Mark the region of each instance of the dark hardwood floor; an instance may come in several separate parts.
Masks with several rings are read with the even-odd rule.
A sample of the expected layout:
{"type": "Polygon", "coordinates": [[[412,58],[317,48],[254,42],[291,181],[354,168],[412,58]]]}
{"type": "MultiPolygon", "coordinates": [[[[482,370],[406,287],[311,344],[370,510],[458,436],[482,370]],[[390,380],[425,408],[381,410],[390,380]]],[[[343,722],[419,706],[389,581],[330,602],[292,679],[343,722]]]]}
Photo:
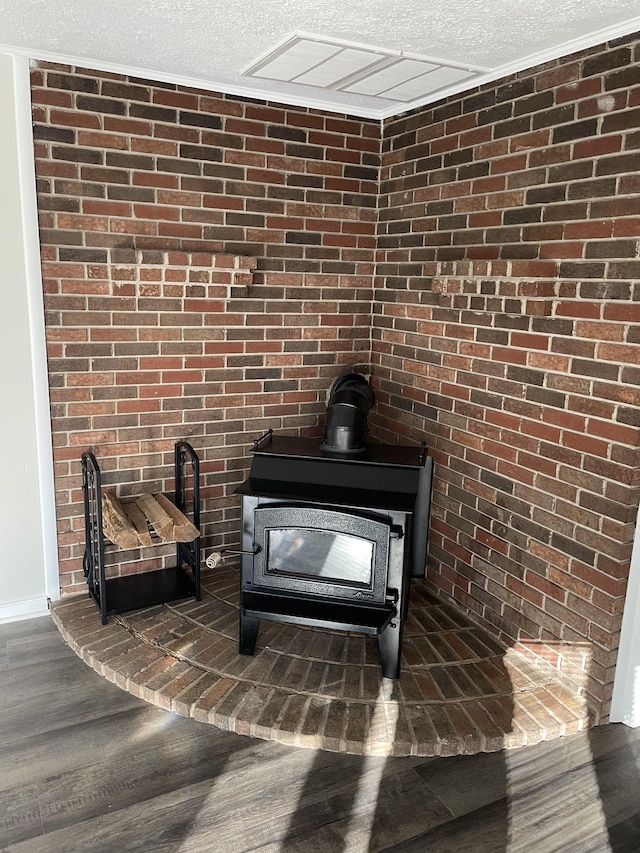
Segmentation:
{"type": "Polygon", "coordinates": [[[615,724],[515,751],[449,758],[368,758],[293,748],[243,737],[165,712],[130,696],[94,673],[66,646],[49,617],[0,625],[0,850],[4,853],[45,853],[161,851],[165,853],[241,853],[245,851],[319,853],[382,851],[386,853],[502,853],[561,851],[565,853],[614,853],[640,851],[640,732],[615,724]]]}

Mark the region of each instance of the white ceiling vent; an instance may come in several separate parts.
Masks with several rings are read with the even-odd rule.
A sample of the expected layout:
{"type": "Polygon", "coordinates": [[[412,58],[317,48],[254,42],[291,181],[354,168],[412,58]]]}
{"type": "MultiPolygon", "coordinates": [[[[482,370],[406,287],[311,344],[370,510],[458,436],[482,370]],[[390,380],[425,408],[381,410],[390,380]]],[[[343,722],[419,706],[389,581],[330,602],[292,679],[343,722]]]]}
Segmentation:
{"type": "Polygon", "coordinates": [[[262,78],[375,97],[406,103],[491,70],[478,66],[451,62],[424,56],[326,38],[304,33],[295,33],[241,72],[243,76],[262,78]]]}

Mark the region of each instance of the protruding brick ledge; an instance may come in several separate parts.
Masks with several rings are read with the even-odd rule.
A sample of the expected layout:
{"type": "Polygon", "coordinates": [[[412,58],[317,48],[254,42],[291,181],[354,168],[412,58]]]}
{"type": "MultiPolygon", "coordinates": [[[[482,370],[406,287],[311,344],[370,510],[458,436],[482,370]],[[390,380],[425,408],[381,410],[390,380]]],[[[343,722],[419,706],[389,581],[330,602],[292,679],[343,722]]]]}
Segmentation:
{"type": "Polygon", "coordinates": [[[398,683],[381,679],[376,641],[364,636],[263,622],[255,657],[237,655],[237,577],[233,571],[217,570],[205,578],[203,602],[181,602],[111,618],[107,626],[101,626],[95,605],[84,595],[53,604],[53,617],[67,643],[97,672],[142,699],[182,715],[237,733],[293,745],[359,754],[396,755],[456,755],[512,748],[554,738],[589,727],[587,706],[549,665],[534,664],[513,650],[507,650],[452,607],[434,600],[421,583],[414,581],[403,652],[403,671],[398,683]]]}

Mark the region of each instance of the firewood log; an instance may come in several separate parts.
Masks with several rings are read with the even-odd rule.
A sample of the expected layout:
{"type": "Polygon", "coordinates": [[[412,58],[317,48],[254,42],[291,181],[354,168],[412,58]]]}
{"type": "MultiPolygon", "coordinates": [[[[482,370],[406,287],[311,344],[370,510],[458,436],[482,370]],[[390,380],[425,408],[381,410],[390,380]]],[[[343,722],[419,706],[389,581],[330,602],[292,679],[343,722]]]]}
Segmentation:
{"type": "Polygon", "coordinates": [[[172,539],[177,542],[191,542],[200,535],[199,531],[189,520],[165,495],[160,493],[154,495],[155,500],[159,503],[162,508],[173,520],[173,532],[172,539]]]}
{"type": "Polygon", "coordinates": [[[173,536],[173,531],[174,523],[172,519],[151,494],[144,494],[137,498],[136,502],[150,524],[160,539],[164,541],[171,541],[173,536]]]}
{"type": "Polygon", "coordinates": [[[138,537],[135,529],[117,497],[109,492],[102,495],[102,510],[103,532],[110,541],[124,549],[138,548],[138,537]]]}
{"type": "Polygon", "coordinates": [[[140,508],[134,500],[130,500],[122,503],[122,507],[135,529],[139,544],[143,546],[152,546],[152,541],[146,517],[140,508]]]}

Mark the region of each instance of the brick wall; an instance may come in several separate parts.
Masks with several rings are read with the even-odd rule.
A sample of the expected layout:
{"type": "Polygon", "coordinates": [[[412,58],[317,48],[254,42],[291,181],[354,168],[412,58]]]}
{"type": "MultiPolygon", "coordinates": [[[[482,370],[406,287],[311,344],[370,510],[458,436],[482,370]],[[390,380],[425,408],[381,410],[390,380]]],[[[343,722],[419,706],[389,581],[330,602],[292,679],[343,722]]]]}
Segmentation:
{"type": "MultiPolygon", "coordinates": [[[[167,482],[174,439],[188,438],[204,458],[205,548],[237,541],[238,504],[231,492],[247,468],[247,445],[266,427],[316,431],[330,382],[343,368],[371,368],[378,402],[369,420],[375,439],[427,441],[437,462],[428,573],[434,588],[509,642],[546,657],[578,680],[586,670],[595,714],[607,714],[638,498],[640,215],[640,61],[638,41],[629,39],[559,61],[386,123],[382,150],[378,124],[56,66],[33,71],[36,156],[47,313],[63,591],[81,590],[82,525],[78,458],[84,446],[93,446],[112,483],[131,493],[146,481],[167,482]]],[[[141,554],[143,568],[159,557],[141,554]]]]}
{"type": "MultiPolygon", "coordinates": [[[[83,523],[78,462],[83,449],[93,448],[108,484],[124,495],[172,486],[171,452],[176,439],[190,440],[202,458],[205,549],[239,542],[239,501],[231,493],[248,468],[248,444],[267,428],[313,430],[320,420],[330,382],[343,370],[369,364],[373,260],[381,128],[375,123],[262,104],[62,66],[46,65],[32,72],[38,192],[49,360],[62,591],[82,590],[83,523]]],[[[112,555],[112,573],[156,567],[170,548],[112,555]],[[134,557],[141,558],[135,567],[120,564],[134,557]]]]}
{"type": "Polygon", "coordinates": [[[432,583],[502,637],[550,660],[578,678],[576,667],[587,667],[594,706],[606,712],[612,682],[640,482],[638,447],[640,408],[640,43],[631,38],[541,67],[388,123],[385,130],[373,334],[373,369],[378,388],[377,427],[380,436],[392,440],[399,430],[409,438],[427,438],[437,462],[429,566],[432,583]]]}

